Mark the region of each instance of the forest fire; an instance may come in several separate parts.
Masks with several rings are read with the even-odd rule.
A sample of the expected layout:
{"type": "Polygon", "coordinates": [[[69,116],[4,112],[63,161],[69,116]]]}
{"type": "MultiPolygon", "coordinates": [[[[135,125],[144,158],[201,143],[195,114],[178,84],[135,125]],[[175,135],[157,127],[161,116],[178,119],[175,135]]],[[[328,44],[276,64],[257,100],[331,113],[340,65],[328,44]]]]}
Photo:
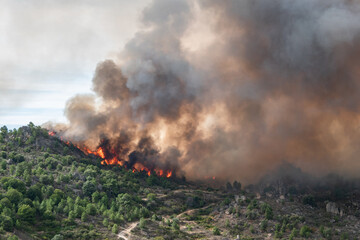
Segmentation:
{"type": "Polygon", "coordinates": [[[50,131],[48,132],[49,136],[55,136],[56,133],[52,131],[50,131]]]}
{"type": "MultiPolygon", "coordinates": [[[[91,151],[88,147],[81,145],[77,144],[73,144],[72,142],[64,140],[61,136],[60,138],[61,141],[68,145],[71,145],[82,151],[83,153],[87,155],[91,154],[101,158],[102,159],[101,164],[104,165],[116,166],[117,165],[124,167],[127,169],[132,169],[132,172],[146,172],[147,175],[150,176],[153,174],[157,175],[157,176],[169,178],[173,176],[173,170],[164,170],[156,167],[152,168],[147,167],[143,165],[143,164],[139,162],[135,162],[134,164],[130,164],[129,162],[122,159],[117,155],[115,150],[109,150],[102,146],[98,147],[96,151],[91,151]]],[[[49,136],[57,137],[57,133],[53,131],[48,131],[49,136]]]]}

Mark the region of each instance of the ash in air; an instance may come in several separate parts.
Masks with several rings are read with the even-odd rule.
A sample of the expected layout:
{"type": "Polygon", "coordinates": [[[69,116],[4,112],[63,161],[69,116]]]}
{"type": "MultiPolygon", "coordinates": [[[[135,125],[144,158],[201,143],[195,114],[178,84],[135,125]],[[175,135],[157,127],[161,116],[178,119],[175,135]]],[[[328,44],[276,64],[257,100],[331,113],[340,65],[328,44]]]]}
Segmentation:
{"type": "Polygon", "coordinates": [[[226,180],[240,180],[248,183],[257,180],[266,173],[285,161],[293,164],[310,173],[325,174],[333,172],[355,176],[360,168],[360,2],[349,0],[241,0],[220,1],[216,0],[155,0],[143,11],[141,19],[143,27],[127,44],[117,59],[103,61],[98,64],[93,80],[94,95],[77,95],[68,101],[65,112],[70,124],[52,126],[68,139],[84,144],[94,150],[106,142],[109,154],[131,166],[138,162],[150,168],[170,169],[191,179],[201,179],[209,177],[226,180]]]}

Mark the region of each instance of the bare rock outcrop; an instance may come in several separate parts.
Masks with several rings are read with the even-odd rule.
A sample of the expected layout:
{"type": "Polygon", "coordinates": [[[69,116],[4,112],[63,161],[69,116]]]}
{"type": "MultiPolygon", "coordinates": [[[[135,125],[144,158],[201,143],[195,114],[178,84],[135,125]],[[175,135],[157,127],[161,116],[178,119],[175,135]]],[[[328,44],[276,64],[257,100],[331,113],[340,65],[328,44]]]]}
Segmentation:
{"type": "Polygon", "coordinates": [[[342,216],[344,215],[344,212],[336,203],[332,202],[328,202],[326,205],[326,210],[329,214],[330,213],[342,216]]]}

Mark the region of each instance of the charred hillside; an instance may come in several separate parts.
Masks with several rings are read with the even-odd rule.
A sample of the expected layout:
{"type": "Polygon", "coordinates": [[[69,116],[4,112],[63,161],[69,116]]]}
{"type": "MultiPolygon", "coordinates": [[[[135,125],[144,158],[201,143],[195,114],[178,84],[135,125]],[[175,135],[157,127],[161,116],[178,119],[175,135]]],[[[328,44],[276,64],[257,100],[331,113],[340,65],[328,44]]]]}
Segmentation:
{"type": "Polygon", "coordinates": [[[360,227],[357,182],[331,176],[320,181],[289,165],[285,165],[277,172],[270,174],[257,184],[242,186],[239,182],[229,183],[219,188],[210,187],[215,181],[187,182],[184,178],[160,176],[156,172],[134,171],[123,166],[102,164],[103,158],[83,151],[79,147],[50,134],[47,130],[31,124],[11,131],[2,126],[0,137],[1,152],[0,157],[0,229],[1,239],[119,239],[222,239],[268,239],[285,238],[294,239],[315,238],[338,239],[357,239],[360,227]]]}

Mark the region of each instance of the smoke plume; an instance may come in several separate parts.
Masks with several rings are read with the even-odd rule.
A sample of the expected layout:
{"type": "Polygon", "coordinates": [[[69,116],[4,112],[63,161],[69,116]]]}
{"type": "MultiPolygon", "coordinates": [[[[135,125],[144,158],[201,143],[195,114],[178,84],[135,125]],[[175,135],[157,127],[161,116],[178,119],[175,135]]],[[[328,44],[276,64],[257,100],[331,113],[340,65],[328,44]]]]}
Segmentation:
{"type": "Polygon", "coordinates": [[[199,0],[195,1],[177,0],[155,0],[143,11],[141,19],[143,27],[127,44],[117,59],[99,62],[93,80],[94,95],[76,96],[68,101],[65,113],[70,123],[62,133],[68,138],[85,144],[94,149],[104,142],[116,151],[116,155],[131,165],[138,161],[147,166],[171,169],[192,179],[202,179],[215,176],[219,180],[238,180],[248,183],[256,180],[283,162],[288,162],[310,173],[323,174],[334,172],[341,174],[356,175],[360,169],[360,71],[360,2],[350,0],[241,0],[199,0]]]}

